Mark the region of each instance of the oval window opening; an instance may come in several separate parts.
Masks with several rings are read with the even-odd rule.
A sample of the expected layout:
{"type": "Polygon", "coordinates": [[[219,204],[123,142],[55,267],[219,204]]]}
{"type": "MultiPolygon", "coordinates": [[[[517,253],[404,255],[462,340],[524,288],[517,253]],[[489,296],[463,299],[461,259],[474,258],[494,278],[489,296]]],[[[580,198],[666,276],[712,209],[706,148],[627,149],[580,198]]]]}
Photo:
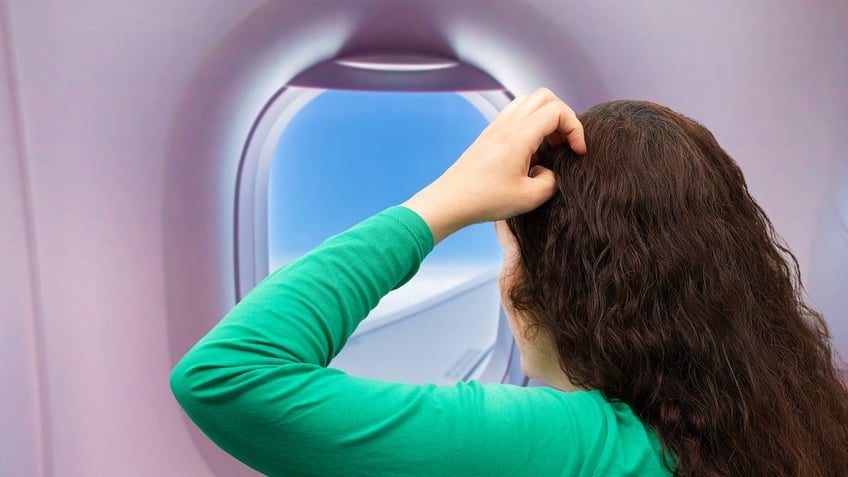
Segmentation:
{"type": "MultiPolygon", "coordinates": [[[[485,117],[464,95],[449,92],[423,93],[330,90],[320,93],[293,116],[276,143],[268,176],[267,217],[268,266],[271,271],[306,253],[327,238],[388,207],[400,204],[447,169],[489,123],[485,117]]],[[[496,276],[502,255],[491,223],[468,227],[440,243],[423,263],[411,282],[387,295],[366,318],[331,365],[358,376],[399,381],[447,384],[479,375],[496,340],[500,307],[496,276]]]]}

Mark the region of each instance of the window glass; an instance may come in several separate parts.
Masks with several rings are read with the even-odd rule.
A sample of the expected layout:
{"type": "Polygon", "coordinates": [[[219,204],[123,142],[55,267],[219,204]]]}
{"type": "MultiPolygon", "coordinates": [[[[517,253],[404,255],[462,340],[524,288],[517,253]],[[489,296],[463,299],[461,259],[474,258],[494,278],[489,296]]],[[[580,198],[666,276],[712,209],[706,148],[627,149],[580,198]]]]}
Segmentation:
{"type": "MultiPolygon", "coordinates": [[[[325,239],[390,206],[399,204],[434,179],[455,161],[488,123],[481,113],[464,98],[457,93],[409,93],[363,92],[330,90],[323,93],[304,106],[292,119],[279,139],[270,172],[268,191],[268,247],[269,265],[272,270],[307,252],[325,239]]],[[[391,314],[481,276],[497,273],[501,254],[492,224],[479,224],[465,229],[443,241],[424,262],[417,276],[406,286],[385,298],[368,319],[391,314]]]]}

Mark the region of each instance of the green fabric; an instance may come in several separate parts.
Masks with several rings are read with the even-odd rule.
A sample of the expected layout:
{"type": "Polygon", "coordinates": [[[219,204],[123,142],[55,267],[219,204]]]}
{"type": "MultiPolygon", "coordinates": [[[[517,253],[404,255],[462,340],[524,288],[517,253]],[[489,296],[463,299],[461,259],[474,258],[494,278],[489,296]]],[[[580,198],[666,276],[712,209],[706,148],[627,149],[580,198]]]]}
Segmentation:
{"type": "Polygon", "coordinates": [[[547,388],[526,388],[502,384],[458,383],[453,386],[413,385],[358,378],[327,367],[362,319],[387,292],[409,280],[434,243],[427,224],[411,210],[395,206],[330,239],[304,257],[272,273],[249,294],[178,363],[171,376],[171,389],[191,419],[219,446],[248,465],[268,475],[423,476],[490,476],[503,475],[558,476],[669,475],[661,463],[658,440],[624,403],[607,402],[599,391],[566,393],[547,388]]]}

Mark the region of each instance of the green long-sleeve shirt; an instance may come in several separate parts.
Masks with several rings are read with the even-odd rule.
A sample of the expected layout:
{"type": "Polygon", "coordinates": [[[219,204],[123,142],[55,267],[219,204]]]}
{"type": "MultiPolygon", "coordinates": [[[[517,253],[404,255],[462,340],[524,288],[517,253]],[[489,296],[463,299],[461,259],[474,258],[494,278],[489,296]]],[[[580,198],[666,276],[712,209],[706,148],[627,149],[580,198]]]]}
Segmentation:
{"type": "Polygon", "coordinates": [[[669,475],[661,462],[659,442],[654,432],[645,426],[625,403],[606,401],[598,391],[564,393],[550,388],[526,388],[509,385],[462,382],[452,386],[414,385],[357,378],[327,367],[357,326],[385,294],[409,280],[434,244],[428,225],[411,210],[395,206],[330,239],[305,256],[269,275],[179,361],[171,376],[171,389],[191,419],[219,446],[248,465],[268,475],[361,476],[495,476],[499,475],[566,476],[669,475]]]}

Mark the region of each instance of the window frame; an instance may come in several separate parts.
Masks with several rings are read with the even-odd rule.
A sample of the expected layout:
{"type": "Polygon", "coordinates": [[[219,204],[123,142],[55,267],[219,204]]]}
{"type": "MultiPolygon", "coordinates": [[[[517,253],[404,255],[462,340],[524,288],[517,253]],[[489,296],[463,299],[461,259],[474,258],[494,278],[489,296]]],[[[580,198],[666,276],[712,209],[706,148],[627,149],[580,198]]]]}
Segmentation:
{"type": "MultiPolygon", "coordinates": [[[[266,103],[252,126],[243,148],[237,172],[234,215],[234,241],[235,301],[239,300],[269,274],[268,231],[268,188],[271,166],[279,139],[287,126],[303,107],[326,91],[339,88],[339,84],[321,85],[312,81],[304,83],[296,78],[275,93],[266,103]]],[[[519,353],[509,328],[504,310],[501,305],[498,320],[496,339],[486,356],[464,380],[475,379],[482,381],[527,385],[528,379],[521,370],[519,353]]],[[[455,92],[477,108],[487,121],[491,121],[515,97],[505,89],[456,90],[439,85],[431,90],[455,92]]],[[[476,282],[449,293],[455,296],[480,285],[476,282]]],[[[373,331],[377,325],[372,325],[368,329],[358,330],[361,334],[373,331]]],[[[416,308],[425,308],[434,303],[420,303],[416,308]]],[[[444,299],[445,295],[430,297],[430,301],[444,299]]],[[[410,92],[421,91],[416,88],[398,90],[410,92]]],[[[375,91],[389,91],[383,87],[375,91]]],[[[381,72],[370,72],[377,75],[381,72]]]]}

